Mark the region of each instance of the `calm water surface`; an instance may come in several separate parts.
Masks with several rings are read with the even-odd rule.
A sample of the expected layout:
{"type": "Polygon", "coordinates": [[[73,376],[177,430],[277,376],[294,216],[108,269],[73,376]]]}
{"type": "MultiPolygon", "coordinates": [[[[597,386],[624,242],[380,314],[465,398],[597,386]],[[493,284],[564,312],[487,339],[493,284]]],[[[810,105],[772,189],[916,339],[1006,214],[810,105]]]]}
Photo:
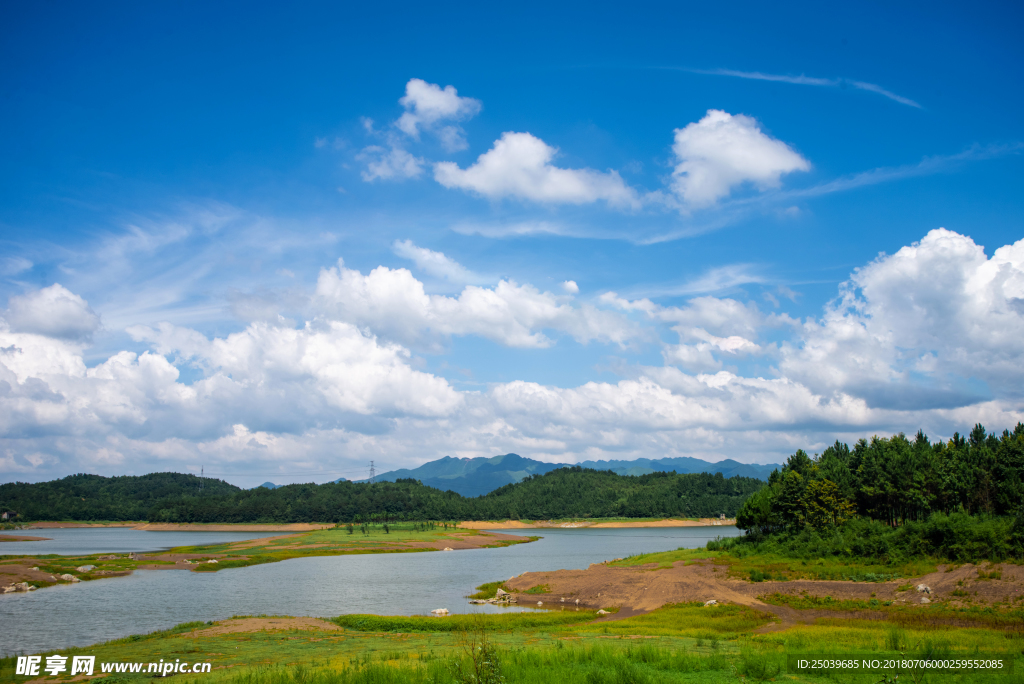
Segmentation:
{"type": "MultiPolygon", "coordinates": [[[[29,593],[0,595],[0,654],[33,653],[91,644],[138,633],[145,633],[193,620],[219,620],[238,614],[279,614],[299,616],[332,616],[349,613],[405,615],[426,614],[438,607],[457,613],[521,610],[469,605],[465,596],[482,583],[504,579],[528,571],[586,568],[589,564],[638,553],[704,546],[708,539],[742,534],[733,526],[708,527],[599,529],[505,530],[511,534],[544,536],[539,541],[502,548],[448,552],[312,557],[206,574],[175,570],[139,571],[130,576],[57,586],[29,593]]],[[[166,547],[159,539],[130,551],[166,547]]],[[[179,533],[141,532],[152,536],[179,533]]],[[[91,547],[91,553],[109,550],[91,547]]],[[[60,532],[89,532],[81,529],[60,532]]]]}
{"type": "Polygon", "coordinates": [[[8,533],[13,535],[47,537],[47,541],[9,542],[0,542],[0,555],[42,555],[47,554],[70,555],[86,555],[104,553],[150,552],[163,550],[178,546],[215,544],[287,534],[283,532],[150,531],[129,528],[48,528],[20,530],[8,533]]]}

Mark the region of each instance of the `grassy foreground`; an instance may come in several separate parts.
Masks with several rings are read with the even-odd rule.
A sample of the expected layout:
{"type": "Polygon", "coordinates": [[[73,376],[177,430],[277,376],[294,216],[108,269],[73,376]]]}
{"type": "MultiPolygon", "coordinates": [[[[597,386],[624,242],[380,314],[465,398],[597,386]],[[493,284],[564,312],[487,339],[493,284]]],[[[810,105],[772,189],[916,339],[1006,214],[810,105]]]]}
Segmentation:
{"type": "MultiPolygon", "coordinates": [[[[758,681],[875,683],[884,680],[881,674],[804,675],[787,673],[787,653],[827,653],[866,656],[999,653],[1017,658],[1015,669],[1024,667],[1022,633],[992,628],[955,629],[933,626],[901,626],[870,620],[827,620],[766,634],[753,633],[770,620],[768,615],[740,606],[705,608],[699,604],[670,605],[648,614],[611,622],[596,621],[594,612],[557,611],[439,618],[416,617],[344,616],[331,620],[338,630],[255,631],[213,634],[207,632],[242,621],[242,617],[216,624],[189,623],[161,632],[122,639],[88,648],[61,651],[61,655],[96,655],[98,661],[209,661],[214,667],[209,675],[170,675],[177,682],[249,684],[520,683],[570,684],[758,681]]],[[[1021,683],[1023,673],[974,675],[930,673],[915,678],[906,672],[897,680],[935,684],[967,682],[1021,683]]],[[[13,658],[0,659],[0,681],[16,681],[13,658]]],[[[151,680],[151,676],[115,674],[101,680],[106,684],[151,680]]]]}

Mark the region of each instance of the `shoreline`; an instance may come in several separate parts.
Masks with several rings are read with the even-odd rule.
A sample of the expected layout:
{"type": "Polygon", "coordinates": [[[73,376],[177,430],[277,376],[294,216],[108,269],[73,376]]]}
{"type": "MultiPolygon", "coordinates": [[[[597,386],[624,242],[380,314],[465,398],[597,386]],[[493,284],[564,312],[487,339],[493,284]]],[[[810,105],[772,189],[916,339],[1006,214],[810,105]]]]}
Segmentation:
{"type": "Polygon", "coordinates": [[[691,527],[734,526],[736,522],[734,518],[727,519],[713,518],[685,519],[668,518],[654,520],[644,519],[633,521],[628,520],[604,521],[540,521],[529,523],[518,520],[494,521],[466,521],[459,523],[458,527],[465,529],[488,530],[515,529],[532,529],[627,528],[691,527]]]}
{"type": "MultiPolygon", "coordinates": [[[[369,538],[339,529],[333,539],[323,540],[324,527],[333,530],[333,525],[317,525],[305,530],[306,524],[287,525],[287,534],[210,545],[180,546],[161,551],[123,554],[97,553],[51,557],[31,554],[0,555],[0,594],[31,591],[57,585],[129,575],[136,570],[186,570],[194,572],[218,571],[311,556],[322,556],[449,551],[507,546],[534,541],[539,538],[480,531],[455,529],[415,532],[394,529],[383,539],[379,529],[369,538]]],[[[159,531],[192,529],[196,527],[160,524],[147,529],[159,531]]],[[[262,526],[262,531],[276,526],[262,526]]],[[[239,527],[227,528],[238,532],[239,527]]]]}
{"type": "MultiPolygon", "coordinates": [[[[154,523],[142,521],[107,522],[39,521],[26,524],[24,530],[76,528],[127,528],[146,531],[195,531],[228,532],[304,532],[333,528],[336,523],[154,523]]],[[[665,518],[661,519],[641,519],[545,521],[525,522],[521,520],[489,521],[462,521],[456,524],[456,528],[478,530],[527,529],[623,528],[696,527],[735,526],[735,518],[665,518]]]]}
{"type": "Polygon", "coordinates": [[[85,522],[41,521],[26,524],[25,529],[104,528],[127,528],[146,531],[204,531],[221,532],[225,531],[242,532],[305,532],[333,528],[335,523],[161,523],[139,522],[85,522]]]}
{"type": "Polygon", "coordinates": [[[25,535],[16,535],[0,534],[0,543],[5,542],[18,542],[41,541],[51,540],[51,538],[25,535]]]}

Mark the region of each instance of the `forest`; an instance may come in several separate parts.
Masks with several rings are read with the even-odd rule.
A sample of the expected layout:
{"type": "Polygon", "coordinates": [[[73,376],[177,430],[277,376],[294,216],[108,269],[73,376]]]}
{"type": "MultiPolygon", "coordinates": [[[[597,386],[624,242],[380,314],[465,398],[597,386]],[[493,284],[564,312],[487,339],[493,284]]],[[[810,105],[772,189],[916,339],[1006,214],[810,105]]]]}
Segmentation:
{"type": "Polygon", "coordinates": [[[950,440],[932,443],[920,430],[912,441],[901,433],[888,438],[860,439],[852,448],[838,441],[813,458],[800,449],[789,457],[782,469],[773,472],[767,485],[747,499],[737,515],[737,526],[747,531],[746,544],[792,556],[822,557],[829,555],[846,555],[890,561],[928,555],[963,561],[981,558],[999,560],[1009,557],[1024,557],[1024,424],[1018,423],[1012,431],[1004,430],[1000,435],[990,434],[978,423],[965,438],[956,432],[950,440]]]}
{"type": "Polygon", "coordinates": [[[372,521],[538,519],[625,517],[708,517],[723,514],[732,518],[748,496],[762,488],[765,482],[751,478],[704,474],[654,473],[635,477],[577,467],[569,467],[530,477],[474,499],[432,488],[412,479],[400,479],[395,482],[302,484],[244,490],[219,480],[171,473],[109,478],[95,475],[76,475],[42,484],[14,483],[0,485],[0,509],[17,514],[16,521],[61,520],[146,520],[152,522],[270,522],[357,522],[372,521]]]}

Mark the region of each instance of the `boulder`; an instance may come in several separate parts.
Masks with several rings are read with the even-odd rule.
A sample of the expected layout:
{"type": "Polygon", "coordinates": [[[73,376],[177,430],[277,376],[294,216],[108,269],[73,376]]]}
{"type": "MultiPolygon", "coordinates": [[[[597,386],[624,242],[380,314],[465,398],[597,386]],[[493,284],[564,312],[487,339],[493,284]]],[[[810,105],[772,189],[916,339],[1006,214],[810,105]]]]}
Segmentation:
{"type": "Polygon", "coordinates": [[[718,605],[718,604],[717,600],[713,599],[712,599],[705,602],[704,605],[706,607],[714,606],[718,605]]]}
{"type": "Polygon", "coordinates": [[[499,587],[496,591],[495,598],[498,600],[509,600],[512,595],[499,587]]]}
{"type": "Polygon", "coordinates": [[[932,601],[927,597],[921,597],[920,602],[922,604],[928,604],[932,601]]]}
{"type": "Polygon", "coordinates": [[[454,549],[450,547],[446,547],[442,550],[445,551],[453,551],[454,549]]]}
{"type": "Polygon", "coordinates": [[[77,572],[85,573],[89,572],[95,568],[95,565],[84,565],[76,568],[77,572]]]}
{"type": "Polygon", "coordinates": [[[916,586],[916,591],[918,592],[930,594],[931,592],[930,587],[924,584],[920,584],[916,586]]]}
{"type": "Polygon", "coordinates": [[[430,612],[432,613],[439,616],[446,616],[450,613],[449,612],[446,608],[438,608],[440,609],[435,609],[430,612]]]}
{"type": "Polygon", "coordinates": [[[487,600],[479,599],[473,599],[468,602],[471,604],[487,604],[488,602],[487,600]]]}
{"type": "Polygon", "coordinates": [[[543,604],[543,602],[542,601],[538,601],[537,604],[538,606],[542,606],[543,604]]]}
{"type": "MultiPolygon", "coordinates": [[[[23,592],[34,591],[36,587],[25,582],[21,582],[16,584],[10,585],[10,591],[23,592]]],[[[6,589],[4,593],[8,593],[6,589]]]]}
{"type": "Polygon", "coordinates": [[[106,556],[101,556],[96,559],[98,560],[114,560],[118,557],[115,555],[104,555],[106,556]]]}
{"type": "Polygon", "coordinates": [[[67,573],[59,576],[59,579],[73,583],[77,583],[81,581],[78,577],[67,573]]]}
{"type": "Polygon", "coordinates": [[[597,615],[606,615],[611,614],[610,612],[603,609],[602,609],[598,611],[597,610],[597,615]]]}
{"type": "Polygon", "coordinates": [[[16,588],[14,584],[8,585],[0,588],[0,593],[6,594],[7,593],[12,593],[18,590],[16,588]]]}

